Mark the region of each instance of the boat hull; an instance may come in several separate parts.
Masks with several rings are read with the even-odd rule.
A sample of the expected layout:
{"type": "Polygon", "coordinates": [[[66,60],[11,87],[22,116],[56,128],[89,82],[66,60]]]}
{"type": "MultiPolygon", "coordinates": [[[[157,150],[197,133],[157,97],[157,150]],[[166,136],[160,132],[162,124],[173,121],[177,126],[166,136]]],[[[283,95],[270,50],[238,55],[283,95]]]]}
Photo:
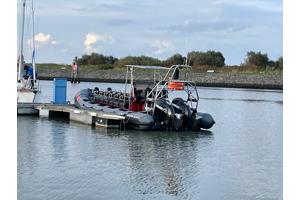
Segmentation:
{"type": "Polygon", "coordinates": [[[33,103],[35,99],[36,93],[35,91],[31,90],[18,90],[17,95],[17,102],[20,103],[33,103]]]}
{"type": "Polygon", "coordinates": [[[34,104],[36,97],[36,91],[29,89],[18,89],[17,92],[17,115],[37,115],[39,114],[38,110],[34,109],[32,105],[33,102],[34,104]]]}
{"type": "Polygon", "coordinates": [[[32,103],[18,103],[17,106],[17,115],[39,115],[39,111],[38,110],[34,108],[32,103]]]}

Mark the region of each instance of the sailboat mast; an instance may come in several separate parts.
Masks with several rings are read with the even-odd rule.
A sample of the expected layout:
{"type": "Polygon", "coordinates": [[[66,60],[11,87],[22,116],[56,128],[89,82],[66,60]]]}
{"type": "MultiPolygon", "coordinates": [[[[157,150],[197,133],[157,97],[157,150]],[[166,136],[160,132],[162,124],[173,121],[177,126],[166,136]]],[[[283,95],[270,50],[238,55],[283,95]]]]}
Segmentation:
{"type": "Polygon", "coordinates": [[[36,72],[35,66],[36,68],[35,63],[35,41],[34,34],[35,36],[34,23],[34,11],[33,0],[32,1],[32,24],[33,22],[32,27],[32,46],[33,44],[32,48],[33,46],[32,55],[32,59],[33,75],[33,79],[35,82],[36,78],[36,75],[35,70],[36,72]]]}
{"type": "Polygon", "coordinates": [[[19,61],[18,76],[18,80],[22,79],[21,78],[21,72],[23,65],[23,45],[24,35],[24,31],[25,15],[25,0],[23,0],[22,18],[21,31],[21,41],[20,39],[21,44],[20,48],[19,61]]]}

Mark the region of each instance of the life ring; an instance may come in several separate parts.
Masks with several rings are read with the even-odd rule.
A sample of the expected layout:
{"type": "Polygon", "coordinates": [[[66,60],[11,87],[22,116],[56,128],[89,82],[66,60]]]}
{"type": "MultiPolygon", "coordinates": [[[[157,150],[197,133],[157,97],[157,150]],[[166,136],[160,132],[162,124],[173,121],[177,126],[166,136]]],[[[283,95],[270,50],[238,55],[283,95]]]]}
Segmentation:
{"type": "Polygon", "coordinates": [[[185,83],[181,82],[170,82],[169,81],[168,86],[167,88],[171,90],[184,90],[185,83]]]}

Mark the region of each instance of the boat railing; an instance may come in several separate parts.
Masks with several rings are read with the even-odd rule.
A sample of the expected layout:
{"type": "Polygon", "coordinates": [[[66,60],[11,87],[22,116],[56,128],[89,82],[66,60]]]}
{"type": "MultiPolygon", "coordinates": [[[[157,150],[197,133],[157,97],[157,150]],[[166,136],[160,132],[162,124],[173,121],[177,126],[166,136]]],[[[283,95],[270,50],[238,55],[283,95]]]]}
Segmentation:
{"type": "Polygon", "coordinates": [[[155,86],[149,94],[149,96],[153,94],[159,85],[162,85],[164,82],[163,87],[166,87],[167,84],[164,83],[173,82],[177,82],[186,83],[192,82],[194,81],[190,80],[187,79],[191,77],[189,71],[190,73],[191,66],[185,65],[172,65],[168,70],[163,79],[159,80],[156,84],[155,86]],[[180,79],[179,76],[177,79],[173,79],[177,69],[178,70],[180,69],[187,69],[185,74],[184,75],[184,79],[180,79]]]}
{"type": "MultiPolygon", "coordinates": [[[[153,110],[155,107],[156,101],[161,98],[164,98],[168,95],[162,92],[167,89],[176,90],[183,90],[188,93],[188,97],[187,101],[193,99],[195,103],[197,101],[196,108],[198,104],[199,97],[197,92],[195,83],[191,79],[191,74],[190,72],[192,67],[188,65],[172,65],[170,68],[157,66],[153,66],[131,65],[124,65],[127,67],[125,81],[125,93],[129,92],[129,109],[132,102],[131,101],[134,89],[135,88],[133,80],[134,79],[133,72],[135,68],[146,69],[154,70],[153,79],[154,77],[154,87],[146,94],[145,99],[147,110],[153,110]],[[160,73],[156,73],[156,70],[168,70],[162,77],[160,73]],[[193,97],[192,90],[194,90],[196,94],[193,97]],[[174,87],[171,88],[172,83],[174,87]],[[129,83],[129,89],[128,85],[129,83]]],[[[124,103],[125,105],[125,98],[124,103]]]]}
{"type": "Polygon", "coordinates": [[[191,107],[194,107],[193,104],[194,101],[196,103],[195,108],[196,110],[198,106],[199,97],[195,82],[191,81],[181,80],[172,80],[168,81],[161,81],[148,93],[146,98],[146,102],[152,102],[154,106],[148,107],[148,110],[153,110],[155,107],[156,103],[159,99],[167,97],[165,96],[167,95],[163,95],[163,90],[167,89],[168,84],[176,81],[178,83],[184,83],[184,89],[181,91],[185,91],[187,94],[188,95],[187,102],[189,102],[191,107]]]}
{"type": "Polygon", "coordinates": [[[187,101],[190,102],[191,107],[193,107],[193,102],[196,102],[195,109],[197,109],[198,105],[199,97],[195,82],[191,80],[186,79],[191,77],[188,75],[191,68],[191,66],[183,65],[172,65],[162,80],[158,81],[158,82],[147,95],[146,100],[146,102],[152,102],[152,106],[148,107],[148,111],[155,109],[156,101],[162,98],[165,98],[165,95],[162,95],[163,91],[164,90],[169,89],[168,86],[173,83],[183,86],[179,88],[181,89],[175,88],[173,89],[176,90],[180,90],[185,91],[188,95],[187,101]],[[187,69],[184,79],[173,79],[177,69],[178,70],[180,69],[187,69]]]}

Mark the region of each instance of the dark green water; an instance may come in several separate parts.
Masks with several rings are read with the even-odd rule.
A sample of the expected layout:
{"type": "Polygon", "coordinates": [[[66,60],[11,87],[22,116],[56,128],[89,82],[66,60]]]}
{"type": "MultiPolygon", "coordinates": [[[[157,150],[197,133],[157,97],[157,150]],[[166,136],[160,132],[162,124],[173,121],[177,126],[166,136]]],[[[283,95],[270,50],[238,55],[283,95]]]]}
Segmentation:
{"type": "MultiPolygon", "coordinates": [[[[199,93],[201,98],[199,111],[211,113],[217,122],[210,132],[147,132],[98,129],[72,122],[67,122],[45,118],[31,117],[18,117],[18,199],[50,199],[181,199],[280,199],[282,195],[282,91],[208,88],[199,88],[199,93]]],[[[89,86],[108,87],[120,87],[120,84],[108,84],[82,83],[76,86],[68,85],[68,96],[71,102],[75,91],[89,86]]],[[[42,90],[41,101],[51,101],[52,91],[51,82],[41,82],[42,90]]]]}

